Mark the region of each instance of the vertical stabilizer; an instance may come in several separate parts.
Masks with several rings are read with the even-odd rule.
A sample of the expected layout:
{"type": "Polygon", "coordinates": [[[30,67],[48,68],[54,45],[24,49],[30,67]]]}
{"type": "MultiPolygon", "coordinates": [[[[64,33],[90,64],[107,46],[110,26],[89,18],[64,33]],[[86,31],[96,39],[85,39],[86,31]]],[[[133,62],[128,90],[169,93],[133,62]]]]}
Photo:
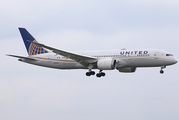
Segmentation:
{"type": "Polygon", "coordinates": [[[23,39],[25,45],[27,50],[27,52],[29,55],[33,55],[47,53],[49,52],[42,47],[32,43],[28,42],[27,40],[38,43],[32,35],[24,28],[19,28],[19,30],[23,39]]]}

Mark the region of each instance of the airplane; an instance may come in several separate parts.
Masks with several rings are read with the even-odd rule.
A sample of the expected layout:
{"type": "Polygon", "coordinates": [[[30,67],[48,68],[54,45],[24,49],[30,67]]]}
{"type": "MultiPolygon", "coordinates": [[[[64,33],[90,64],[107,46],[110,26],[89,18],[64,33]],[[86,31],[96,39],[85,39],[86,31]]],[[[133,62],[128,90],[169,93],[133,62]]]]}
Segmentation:
{"type": "Polygon", "coordinates": [[[136,68],[145,67],[160,67],[160,73],[162,74],[164,73],[163,69],[167,66],[175,64],[178,62],[174,57],[173,55],[168,52],[162,50],[152,49],[127,49],[113,50],[87,51],[75,52],[71,52],[64,50],[54,48],[37,42],[35,38],[24,28],[19,28],[21,35],[27,50],[27,52],[29,56],[27,57],[12,55],[8,54],[8,56],[19,58],[19,61],[35,65],[52,68],[59,69],[88,69],[87,73],[86,71],[86,76],[90,76],[95,75],[95,71],[92,70],[97,69],[100,71],[96,75],[97,78],[104,77],[106,74],[102,71],[105,70],[118,70],[119,72],[130,73],[134,73],[136,70],[136,68]]]}

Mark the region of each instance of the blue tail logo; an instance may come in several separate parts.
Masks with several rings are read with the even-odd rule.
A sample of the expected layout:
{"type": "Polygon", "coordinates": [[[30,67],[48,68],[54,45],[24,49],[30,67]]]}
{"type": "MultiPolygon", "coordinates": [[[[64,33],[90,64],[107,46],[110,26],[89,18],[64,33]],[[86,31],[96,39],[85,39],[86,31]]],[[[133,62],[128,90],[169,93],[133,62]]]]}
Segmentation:
{"type": "Polygon", "coordinates": [[[32,35],[24,28],[19,28],[19,30],[23,39],[25,45],[28,53],[30,55],[35,55],[40,54],[47,53],[49,52],[42,47],[32,43],[28,42],[27,40],[37,43],[38,43],[32,35]]]}

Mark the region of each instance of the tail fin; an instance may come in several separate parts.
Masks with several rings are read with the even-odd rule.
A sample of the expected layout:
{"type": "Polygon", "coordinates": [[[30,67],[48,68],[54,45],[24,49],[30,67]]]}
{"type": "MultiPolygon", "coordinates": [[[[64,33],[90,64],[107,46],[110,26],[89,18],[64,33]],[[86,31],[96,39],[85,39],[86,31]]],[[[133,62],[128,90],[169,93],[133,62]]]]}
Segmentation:
{"type": "Polygon", "coordinates": [[[38,43],[32,35],[24,28],[19,28],[19,30],[23,39],[25,45],[27,50],[27,52],[29,55],[33,55],[47,53],[49,52],[42,47],[27,41],[27,40],[38,43]]]}

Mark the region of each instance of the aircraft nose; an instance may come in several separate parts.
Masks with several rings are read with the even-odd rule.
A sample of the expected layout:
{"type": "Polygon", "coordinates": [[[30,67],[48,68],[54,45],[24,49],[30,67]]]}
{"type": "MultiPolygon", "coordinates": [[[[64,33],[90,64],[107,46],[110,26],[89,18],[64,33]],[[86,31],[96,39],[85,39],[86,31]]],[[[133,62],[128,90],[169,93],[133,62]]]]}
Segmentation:
{"type": "Polygon", "coordinates": [[[176,64],[178,62],[174,57],[174,64],[176,64]]]}

